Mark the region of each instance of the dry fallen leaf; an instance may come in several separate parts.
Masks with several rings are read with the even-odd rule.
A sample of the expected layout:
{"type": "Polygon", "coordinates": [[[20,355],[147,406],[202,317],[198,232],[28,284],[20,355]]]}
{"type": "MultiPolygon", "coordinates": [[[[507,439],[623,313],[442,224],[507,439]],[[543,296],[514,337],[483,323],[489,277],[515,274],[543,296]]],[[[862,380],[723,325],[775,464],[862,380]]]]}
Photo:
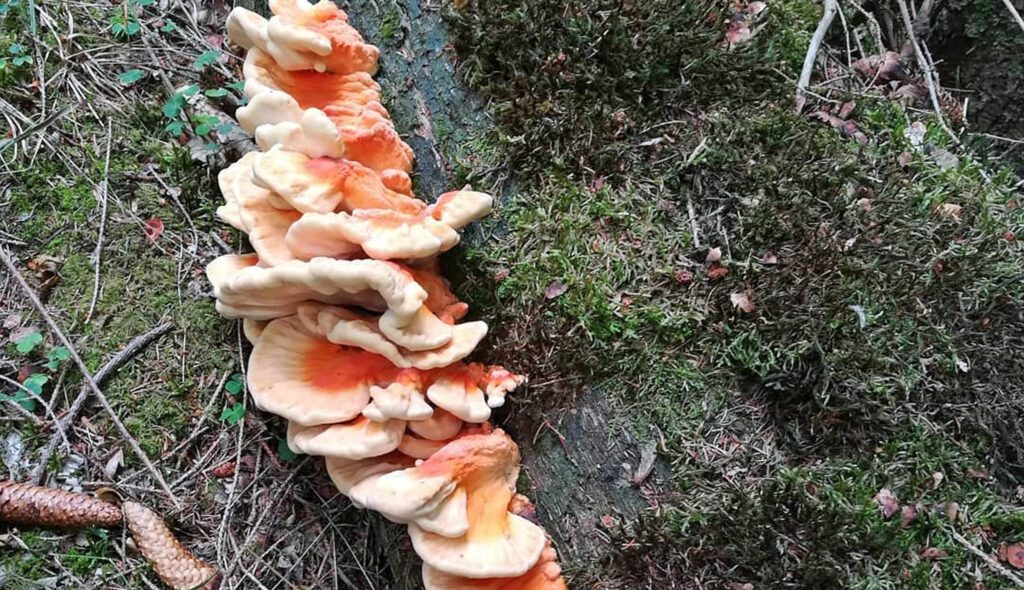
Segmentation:
{"type": "Polygon", "coordinates": [[[122,447],[118,447],[111,455],[104,465],[103,470],[109,480],[113,480],[119,469],[123,465],[124,455],[122,447]]]}
{"type": "Polygon", "coordinates": [[[164,231],[164,224],[160,218],[154,217],[145,222],[144,230],[147,240],[151,243],[155,243],[164,231]]]}
{"type": "Polygon", "coordinates": [[[945,550],[933,547],[928,547],[922,551],[920,555],[923,559],[932,560],[941,559],[946,557],[947,553],[945,550]]]}
{"type": "Polygon", "coordinates": [[[916,520],[918,516],[918,511],[915,505],[904,505],[901,510],[900,521],[901,527],[906,528],[916,520]]]}
{"type": "Polygon", "coordinates": [[[1011,545],[1001,544],[998,551],[998,557],[1009,564],[1016,569],[1024,569],[1024,542],[1018,542],[1011,545]]]}
{"type": "Polygon", "coordinates": [[[554,280],[545,288],[544,293],[545,298],[549,300],[555,299],[563,294],[568,290],[568,286],[559,280],[554,280]]]}
{"type": "Polygon", "coordinates": [[[730,294],[730,300],[733,306],[745,313],[752,313],[756,308],[756,306],[750,298],[748,294],[744,292],[738,292],[730,294]]]}
{"type": "Polygon", "coordinates": [[[856,61],[852,64],[853,68],[865,77],[874,80],[876,84],[881,84],[889,81],[902,79],[905,75],[902,66],[900,54],[892,51],[879,55],[869,56],[856,61]]]}
{"type": "Polygon", "coordinates": [[[880,509],[883,518],[888,519],[892,517],[899,509],[899,501],[893,492],[887,488],[882,488],[873,499],[880,509]]]}
{"type": "Polygon", "coordinates": [[[854,121],[844,120],[821,109],[812,115],[822,121],[827,123],[845,135],[852,138],[860,144],[864,145],[868,143],[868,137],[862,132],[854,121]]]}
{"type": "Polygon", "coordinates": [[[938,214],[944,219],[960,223],[961,219],[962,206],[955,204],[947,203],[939,206],[937,209],[938,214]]]}
{"type": "Polygon", "coordinates": [[[723,278],[729,274],[729,269],[725,267],[721,266],[716,263],[708,270],[708,275],[709,279],[713,280],[717,280],[723,278]]]}

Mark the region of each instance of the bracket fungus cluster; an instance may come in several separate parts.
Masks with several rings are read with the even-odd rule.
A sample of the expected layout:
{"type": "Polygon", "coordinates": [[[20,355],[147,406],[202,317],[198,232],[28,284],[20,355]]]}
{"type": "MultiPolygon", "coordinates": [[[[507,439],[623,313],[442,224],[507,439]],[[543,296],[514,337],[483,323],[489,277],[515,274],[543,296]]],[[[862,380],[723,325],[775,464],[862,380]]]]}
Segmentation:
{"type": "Polygon", "coordinates": [[[491,414],[525,378],[498,366],[487,366],[467,360],[488,331],[485,322],[462,320],[469,308],[457,299],[440,273],[437,256],[459,243],[458,230],[491,212],[492,197],[469,190],[450,191],[429,204],[412,195],[412,151],[395,130],[374,79],[379,52],[351,26],[345,13],[329,1],[270,0],[271,19],[239,7],[232,11],[226,24],[230,39],[246,51],[243,72],[248,103],[236,113],[242,127],[254,135],[260,151],[249,153],[220,173],[219,184],[225,203],[217,212],[223,221],[247,234],[254,254],[220,256],[206,268],[221,315],[240,320],[253,347],[246,380],[257,407],[287,419],[287,441],[293,451],[324,457],[333,483],[356,504],[407,526],[415,550],[422,560],[426,589],[564,590],[557,557],[544,530],[535,522],[529,501],[514,492],[520,464],[518,447],[506,433],[489,425],[491,414]]]}

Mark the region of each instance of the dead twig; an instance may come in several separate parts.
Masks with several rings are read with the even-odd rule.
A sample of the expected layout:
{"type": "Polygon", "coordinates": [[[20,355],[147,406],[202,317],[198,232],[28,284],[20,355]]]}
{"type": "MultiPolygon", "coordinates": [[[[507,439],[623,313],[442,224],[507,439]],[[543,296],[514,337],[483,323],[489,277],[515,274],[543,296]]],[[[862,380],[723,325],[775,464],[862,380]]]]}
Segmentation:
{"type": "Polygon", "coordinates": [[[797,85],[795,107],[797,113],[801,112],[806,102],[806,91],[809,86],[814,64],[820,47],[825,35],[830,27],[838,8],[837,0],[825,0],[824,11],[810,42],[797,85]]]}
{"type": "Polygon", "coordinates": [[[983,560],[990,567],[1020,588],[1024,588],[1024,579],[1015,574],[1001,564],[989,555],[984,552],[955,530],[951,528],[948,531],[954,539],[960,543],[967,550],[983,560]]]}
{"type": "Polygon", "coordinates": [[[112,120],[108,119],[105,160],[104,167],[104,178],[97,191],[101,202],[101,207],[99,231],[97,242],[93,257],[93,262],[95,271],[93,292],[87,314],[84,322],[89,324],[94,313],[100,287],[101,263],[105,225],[107,214],[107,210],[109,179],[109,172],[112,132],[112,120]]]}
{"type": "MultiPolygon", "coordinates": [[[[173,324],[168,323],[159,325],[132,339],[125,348],[120,351],[100,368],[93,378],[97,384],[101,384],[112,375],[128,360],[133,357],[155,340],[171,330],[173,324]]],[[[85,384],[64,417],[55,424],[56,430],[61,434],[61,438],[65,438],[65,432],[77,417],[91,389],[85,384]]],[[[47,464],[55,449],[58,441],[56,437],[52,437],[45,448],[41,451],[38,463],[31,475],[31,481],[36,484],[40,483],[47,464]]]]}
{"type": "Polygon", "coordinates": [[[1004,4],[1022,30],[1024,30],[1024,19],[1022,19],[1021,15],[1014,5],[1012,4],[1011,0],[1003,0],[1004,4]]]}
{"type": "Polygon", "coordinates": [[[924,75],[932,105],[941,127],[954,142],[959,146],[960,140],[945,121],[939,101],[936,81],[937,75],[931,62],[925,55],[914,31],[914,24],[905,0],[897,0],[905,29],[919,65],[924,75]]]}
{"type": "Polygon", "coordinates": [[[36,309],[41,314],[51,330],[68,350],[72,359],[95,396],[111,420],[116,426],[124,440],[147,468],[173,503],[176,508],[181,508],[180,502],[176,497],[161,474],[127,429],[98,386],[91,373],[78,353],[74,345],[55,321],[38,296],[25,280],[5,249],[0,248],[0,259],[36,309]]]}

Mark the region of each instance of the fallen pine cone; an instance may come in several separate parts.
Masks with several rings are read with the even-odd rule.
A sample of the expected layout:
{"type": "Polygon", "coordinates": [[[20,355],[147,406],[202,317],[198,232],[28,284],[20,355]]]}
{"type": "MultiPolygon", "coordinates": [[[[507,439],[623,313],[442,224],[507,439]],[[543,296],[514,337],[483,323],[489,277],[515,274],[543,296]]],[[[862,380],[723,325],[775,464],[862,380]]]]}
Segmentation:
{"type": "Polygon", "coordinates": [[[122,512],[117,506],[88,495],[28,484],[4,481],[0,485],[0,522],[15,524],[65,528],[82,528],[90,526],[110,527],[119,524],[122,518],[122,512]]]}
{"type": "Polygon", "coordinates": [[[125,523],[142,555],[149,561],[158,577],[168,586],[175,590],[216,590],[220,585],[220,574],[214,567],[195,556],[176,539],[159,515],[143,505],[133,502],[124,502],[122,508],[125,523]]]}

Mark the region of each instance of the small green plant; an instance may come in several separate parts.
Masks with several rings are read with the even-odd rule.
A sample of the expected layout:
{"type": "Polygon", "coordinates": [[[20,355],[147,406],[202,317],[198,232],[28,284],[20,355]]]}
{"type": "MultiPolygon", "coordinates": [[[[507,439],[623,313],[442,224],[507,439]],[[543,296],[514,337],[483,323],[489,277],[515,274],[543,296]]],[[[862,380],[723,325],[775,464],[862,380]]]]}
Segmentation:
{"type": "Polygon", "coordinates": [[[47,354],[48,361],[44,366],[51,371],[55,371],[62,362],[70,358],[70,352],[65,346],[58,346],[49,350],[47,354]]]}
{"type": "MultiPolygon", "coordinates": [[[[41,395],[44,387],[51,379],[46,373],[32,371],[21,383],[22,387],[13,394],[0,394],[0,399],[14,401],[29,411],[34,411],[37,406],[36,400],[29,392],[37,396],[41,395]]],[[[27,356],[32,355],[43,341],[43,335],[38,332],[31,332],[22,336],[15,341],[15,348],[18,353],[27,356]]],[[[46,352],[47,362],[42,366],[51,372],[57,370],[62,362],[70,358],[70,350],[63,346],[56,346],[46,352]]]]}
{"type": "Polygon", "coordinates": [[[16,350],[22,354],[29,354],[42,342],[43,336],[38,332],[31,332],[24,335],[15,341],[16,350]]]}
{"type": "Polygon", "coordinates": [[[0,16],[5,16],[13,9],[21,7],[21,0],[8,0],[4,1],[0,1],[0,16]]]}
{"type": "Polygon", "coordinates": [[[201,70],[217,61],[221,54],[220,51],[214,50],[207,50],[198,56],[193,64],[193,68],[197,70],[201,70]]]}
{"type": "Polygon", "coordinates": [[[298,455],[289,447],[286,439],[283,438],[278,441],[277,449],[280,459],[287,461],[291,461],[297,458],[298,455]]]}
{"type": "Polygon", "coordinates": [[[231,375],[225,386],[225,390],[232,395],[238,395],[242,391],[244,378],[242,374],[236,373],[231,375]]]}
{"type": "Polygon", "coordinates": [[[141,79],[145,75],[140,69],[129,69],[119,75],[119,82],[124,85],[130,85],[141,79]]]}
{"type": "Polygon", "coordinates": [[[237,424],[243,417],[245,413],[245,408],[243,404],[238,402],[224,407],[219,418],[221,422],[231,425],[237,424]]]}
{"type": "Polygon", "coordinates": [[[116,38],[127,39],[133,37],[141,32],[141,25],[134,15],[129,13],[126,7],[125,9],[112,17],[110,21],[111,29],[116,38]]]}
{"type": "Polygon", "coordinates": [[[26,47],[19,43],[13,43],[8,48],[6,55],[0,55],[0,75],[4,75],[17,76],[25,72],[30,71],[30,66],[32,62],[32,56],[28,54],[26,47]]]}

